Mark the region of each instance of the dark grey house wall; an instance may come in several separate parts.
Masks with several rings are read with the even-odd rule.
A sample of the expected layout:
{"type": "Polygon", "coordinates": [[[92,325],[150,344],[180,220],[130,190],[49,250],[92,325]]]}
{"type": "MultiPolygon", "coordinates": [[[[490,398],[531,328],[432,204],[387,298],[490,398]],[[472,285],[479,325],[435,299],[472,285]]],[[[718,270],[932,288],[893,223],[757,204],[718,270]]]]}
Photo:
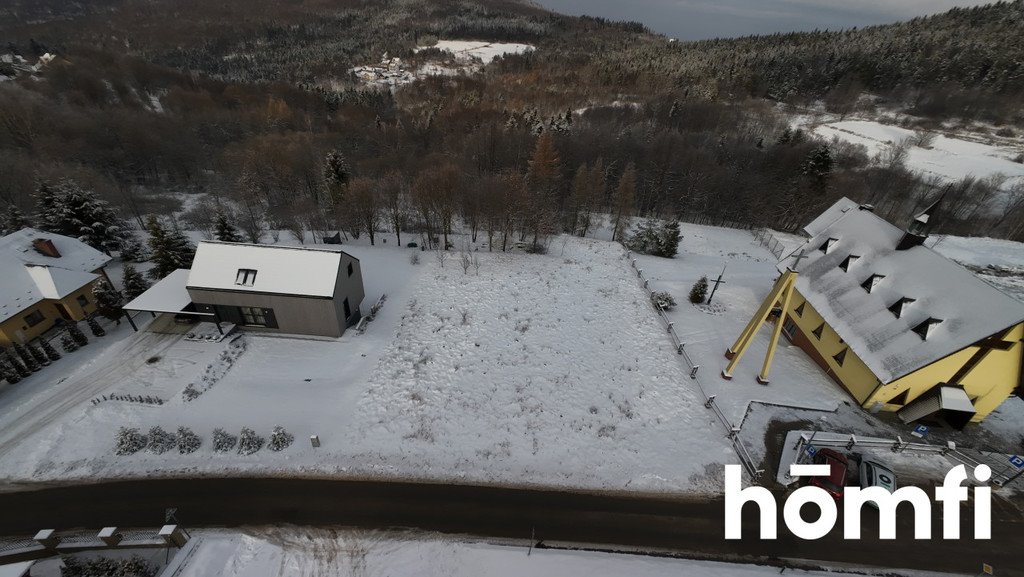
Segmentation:
{"type": "Polygon", "coordinates": [[[335,289],[334,298],[337,304],[337,316],[339,324],[343,327],[354,325],[361,318],[360,306],[365,296],[362,275],[359,261],[346,253],[343,252],[335,289]],[[347,297],[351,310],[351,314],[346,320],[343,303],[347,297]],[[348,268],[351,263],[354,272],[349,276],[348,268]]]}
{"type": "Polygon", "coordinates": [[[257,307],[273,310],[272,315],[267,315],[269,321],[273,320],[277,325],[277,329],[269,327],[265,329],[276,332],[338,337],[344,332],[345,324],[339,321],[339,316],[343,316],[341,300],[285,295],[275,295],[189,288],[187,289],[198,312],[215,312],[215,306],[223,321],[241,324],[241,318],[237,311],[237,306],[257,307]]]}

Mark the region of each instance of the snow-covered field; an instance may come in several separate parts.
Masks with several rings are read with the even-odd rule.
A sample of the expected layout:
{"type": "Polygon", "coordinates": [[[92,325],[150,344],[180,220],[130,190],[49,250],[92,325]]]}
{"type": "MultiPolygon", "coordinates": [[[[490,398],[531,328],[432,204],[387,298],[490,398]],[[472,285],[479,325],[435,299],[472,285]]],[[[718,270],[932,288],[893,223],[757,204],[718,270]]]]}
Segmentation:
{"type": "MultiPolygon", "coordinates": [[[[1024,178],[1024,165],[1012,160],[1024,152],[1021,148],[971,141],[939,133],[935,137],[934,142],[927,148],[912,146],[908,149],[907,168],[929,175],[936,175],[947,181],[954,181],[970,175],[981,178],[999,173],[1008,177],[1007,186],[1024,178]]],[[[915,131],[900,127],[867,120],[847,120],[822,124],[813,128],[815,133],[829,140],[834,138],[865,146],[869,155],[876,155],[891,146],[915,135],[915,131]]]]}
{"type": "MultiPolygon", "coordinates": [[[[177,574],[183,577],[251,577],[302,576],[335,577],[373,575],[431,577],[516,577],[527,575],[538,577],[653,577],[687,575],[707,577],[765,577],[781,573],[778,567],[733,564],[602,552],[534,549],[527,556],[528,542],[520,546],[461,541],[435,534],[323,530],[293,528],[289,529],[255,529],[240,533],[224,531],[204,531],[197,536],[195,550],[177,574]]],[[[823,577],[833,572],[786,569],[786,574],[808,577],[823,577]]],[[[901,575],[899,570],[886,570],[885,575],[901,575]]],[[[855,574],[870,575],[871,570],[855,570],[855,574]]],[[[922,577],[925,573],[913,572],[922,577]]]]}
{"type": "MultiPolygon", "coordinates": [[[[481,267],[464,272],[454,251],[442,266],[435,254],[396,247],[393,235],[369,248],[363,239],[345,247],[362,261],[367,294],[363,312],[385,291],[389,298],[364,335],[351,331],[339,340],[246,334],[235,341],[200,343],[183,340],[180,334],[132,333],[124,328],[0,394],[0,476],[8,481],[231,473],[390,478],[668,492],[719,492],[721,464],[738,462],[720,422],[709,411],[617,243],[590,239],[554,239],[549,255],[476,252],[481,267]],[[140,429],[189,427],[204,440],[195,453],[115,455],[115,434],[122,425],[140,429]],[[248,426],[266,439],[277,424],[295,436],[295,444],[278,453],[265,448],[253,455],[214,451],[211,434],[218,426],[235,435],[248,426]],[[217,376],[196,400],[185,401],[182,390],[208,372],[217,376]],[[114,400],[90,403],[109,395],[161,398],[163,405],[114,400]],[[322,446],[313,449],[309,436],[318,434],[322,446]]],[[[774,258],[748,231],[684,224],[680,254],[674,259],[639,256],[638,263],[656,290],[670,290],[680,304],[669,313],[703,384],[731,422],[744,425],[741,437],[757,459],[768,455],[763,434],[774,418],[809,421],[828,410],[829,430],[873,433],[871,419],[803,353],[782,340],[768,386],[755,381],[768,336],[763,329],[730,382],[720,379],[725,353],[766,293],[775,277],[774,258]],[[713,280],[726,265],[724,280],[711,305],[692,306],[685,297],[702,274],[713,280]]],[[[947,237],[936,248],[973,265],[1024,266],[1020,245],[947,237]]],[[[1024,403],[1015,398],[982,426],[1003,438],[1023,433],[1024,403]]]]}
{"type": "MultiPolygon", "coordinates": [[[[0,468],[7,478],[54,479],[222,471],[388,477],[660,491],[719,490],[717,475],[706,475],[718,463],[737,462],[722,431],[708,428],[711,418],[669,347],[650,305],[614,243],[574,239],[545,256],[478,253],[482,268],[464,273],[453,253],[444,266],[429,252],[418,266],[409,265],[407,249],[351,248],[362,261],[371,301],[382,286],[394,287],[383,310],[364,336],[350,332],[337,341],[245,335],[246,351],[208,392],[188,403],[179,395],[228,345],[179,341],[163,351],[157,361],[106,383],[106,393],[160,396],[168,402],[158,406],[116,401],[81,405],[4,456],[0,468]],[[114,455],[114,437],[120,425],[146,430],[156,424],[169,431],[185,425],[205,439],[196,453],[114,455]],[[213,428],[222,427],[235,434],[245,425],[266,437],[279,424],[297,437],[296,444],[277,454],[266,449],[252,456],[215,452],[210,441],[213,428]],[[323,446],[314,450],[307,440],[318,434],[323,446]]],[[[95,365],[122,362],[115,358],[97,358],[95,365]]]]}
{"type": "Polygon", "coordinates": [[[478,41],[448,40],[440,40],[432,47],[444,51],[449,52],[458,57],[480,59],[485,65],[490,63],[494,58],[511,54],[521,54],[533,50],[534,46],[527,44],[478,41]]]}

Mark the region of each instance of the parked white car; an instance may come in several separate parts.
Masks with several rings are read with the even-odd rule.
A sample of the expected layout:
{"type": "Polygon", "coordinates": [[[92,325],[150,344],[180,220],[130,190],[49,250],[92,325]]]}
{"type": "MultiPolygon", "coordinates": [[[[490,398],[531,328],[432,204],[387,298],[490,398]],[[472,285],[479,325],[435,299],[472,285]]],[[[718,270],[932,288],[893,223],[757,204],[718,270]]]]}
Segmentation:
{"type": "MultiPolygon", "coordinates": [[[[876,460],[866,457],[861,459],[859,467],[860,488],[876,487],[882,487],[892,494],[897,488],[896,475],[890,467],[876,460]]],[[[872,501],[868,501],[873,507],[878,505],[872,501]]]]}

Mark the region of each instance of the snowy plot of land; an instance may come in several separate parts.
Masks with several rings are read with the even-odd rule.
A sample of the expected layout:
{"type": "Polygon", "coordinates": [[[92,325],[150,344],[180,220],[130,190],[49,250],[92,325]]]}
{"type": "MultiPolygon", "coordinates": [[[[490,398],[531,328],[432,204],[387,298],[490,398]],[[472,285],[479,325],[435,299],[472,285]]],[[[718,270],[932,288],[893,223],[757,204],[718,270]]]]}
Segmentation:
{"type": "MultiPolygon", "coordinates": [[[[177,574],[183,577],[251,577],[304,576],[337,577],[371,575],[437,577],[519,577],[525,575],[536,577],[653,577],[685,575],[700,575],[704,577],[759,577],[779,574],[779,568],[610,553],[535,549],[527,556],[527,547],[460,541],[434,534],[364,532],[297,529],[250,530],[243,534],[220,531],[203,532],[198,535],[195,551],[177,574]]],[[[835,575],[831,572],[790,570],[785,574],[812,577],[835,575]]],[[[900,575],[899,571],[886,570],[886,575],[900,575]]],[[[858,569],[857,574],[872,574],[858,569]]]]}
{"type": "MultiPolygon", "coordinates": [[[[938,134],[929,148],[910,146],[906,163],[908,168],[929,175],[936,175],[947,181],[954,181],[969,176],[984,178],[998,173],[1009,177],[1006,187],[1024,178],[1024,164],[1013,161],[1022,151],[1017,148],[975,142],[938,134]]],[[[830,140],[834,138],[865,146],[869,155],[875,155],[900,142],[915,135],[913,130],[866,120],[848,120],[819,125],[813,129],[816,134],[830,140]]]]}
{"type": "MultiPolygon", "coordinates": [[[[527,44],[478,41],[442,40],[430,47],[448,52],[458,57],[470,59],[480,59],[486,66],[497,57],[512,54],[521,54],[533,50],[534,46],[527,44]]],[[[422,47],[416,50],[426,48],[422,47]]]]}
{"type": "Polygon", "coordinates": [[[547,255],[478,254],[482,268],[464,273],[453,253],[443,267],[432,253],[422,253],[421,265],[409,264],[409,249],[349,247],[363,264],[369,302],[386,286],[390,300],[363,336],[350,332],[337,341],[245,335],[246,351],[197,399],[187,403],[179,393],[231,345],[173,341],[150,366],[117,357],[98,357],[92,365],[131,363],[132,367],[103,381],[106,394],[158,395],[168,401],[160,406],[114,401],[79,405],[57,423],[40,428],[1,458],[0,469],[8,479],[54,479],[232,471],[410,478],[611,489],[719,492],[718,464],[737,462],[723,431],[711,427],[711,416],[673,353],[647,299],[631,274],[618,244],[573,238],[547,255]],[[194,453],[114,455],[114,437],[119,426],[133,426],[145,431],[156,424],[170,431],[186,425],[205,438],[203,446],[194,453]],[[214,452],[210,438],[216,426],[237,433],[245,425],[267,437],[275,424],[296,435],[296,444],[277,454],[266,449],[252,456],[214,452]],[[319,434],[323,446],[313,450],[307,437],[319,434]]]}

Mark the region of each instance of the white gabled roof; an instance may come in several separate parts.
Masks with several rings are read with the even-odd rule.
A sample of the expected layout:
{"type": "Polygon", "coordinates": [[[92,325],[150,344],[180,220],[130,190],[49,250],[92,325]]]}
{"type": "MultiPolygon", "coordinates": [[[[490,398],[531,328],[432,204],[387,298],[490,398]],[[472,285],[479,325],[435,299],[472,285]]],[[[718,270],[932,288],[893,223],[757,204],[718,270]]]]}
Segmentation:
{"type": "Polygon", "coordinates": [[[848,198],[843,197],[803,228],[803,232],[809,237],[813,237],[819,234],[825,229],[849,211],[856,209],[859,205],[848,198]]]}
{"type": "Polygon", "coordinates": [[[109,256],[72,237],[26,228],[0,238],[0,322],[7,320],[24,310],[43,300],[63,298],[99,277],[92,272],[102,267],[111,260],[109,256]],[[33,246],[33,240],[46,239],[52,242],[61,257],[52,257],[41,254],[33,246]]]}
{"type": "Polygon", "coordinates": [[[287,247],[283,246],[206,241],[199,243],[187,284],[187,288],[324,297],[333,297],[343,253],[340,249],[332,248],[287,247]],[[254,283],[250,286],[235,284],[239,269],[251,269],[257,271],[254,283]]]}
{"type": "MultiPolygon", "coordinates": [[[[854,208],[843,213],[794,252],[802,250],[807,257],[799,261],[796,288],[883,383],[888,383],[990,336],[1024,321],[1024,305],[981,280],[967,269],[922,245],[901,251],[894,250],[904,232],[872,212],[854,208]],[[929,331],[927,341],[912,330],[929,319],[942,320],[929,331]],[[903,297],[916,299],[904,306],[898,319],[888,308],[903,297]],[[860,285],[873,275],[883,275],[869,293],[860,285]],[[846,273],[839,265],[850,255],[859,256],[846,273]],[[831,237],[838,240],[826,254],[818,249],[831,237]]],[[[791,253],[778,264],[780,272],[794,263],[791,253]]]]}

